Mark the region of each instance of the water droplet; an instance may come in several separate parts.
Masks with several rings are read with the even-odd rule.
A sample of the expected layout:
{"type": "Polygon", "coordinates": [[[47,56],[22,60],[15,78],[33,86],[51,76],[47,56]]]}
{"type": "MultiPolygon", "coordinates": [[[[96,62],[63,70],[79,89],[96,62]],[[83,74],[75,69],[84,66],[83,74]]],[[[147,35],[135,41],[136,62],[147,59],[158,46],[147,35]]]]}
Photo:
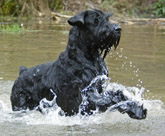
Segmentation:
{"type": "Polygon", "coordinates": [[[128,59],[128,57],[126,56],[123,58],[128,59]]]}
{"type": "Polygon", "coordinates": [[[120,55],[118,56],[121,58],[124,56],[120,55]]]}

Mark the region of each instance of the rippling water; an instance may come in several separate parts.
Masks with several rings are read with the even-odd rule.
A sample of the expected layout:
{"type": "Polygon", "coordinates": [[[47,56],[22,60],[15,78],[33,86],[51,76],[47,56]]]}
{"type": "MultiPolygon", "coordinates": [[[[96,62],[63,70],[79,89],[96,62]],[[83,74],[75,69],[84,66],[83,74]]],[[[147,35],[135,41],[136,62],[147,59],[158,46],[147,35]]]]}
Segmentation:
{"type": "Polygon", "coordinates": [[[39,64],[55,60],[58,56],[60,52],[64,50],[67,42],[68,31],[69,29],[68,25],[62,25],[46,24],[48,23],[40,25],[36,24],[34,27],[31,23],[26,28],[36,30],[34,31],[17,34],[7,33],[0,33],[0,136],[20,135],[23,136],[29,135],[34,136],[70,135],[94,135],[98,136],[103,135],[127,136],[138,135],[149,135],[153,136],[158,135],[163,136],[165,132],[164,128],[165,124],[165,78],[165,38],[164,40],[165,32],[165,26],[133,26],[135,25],[128,26],[122,25],[122,36],[119,48],[115,51],[111,51],[106,60],[110,73],[109,75],[111,79],[109,85],[109,87],[117,88],[121,90],[125,88],[127,90],[133,90],[140,93],[134,93],[134,98],[139,101],[142,101],[148,110],[148,114],[147,119],[139,121],[129,118],[127,114],[122,114],[118,112],[108,112],[100,114],[96,114],[89,117],[82,117],[79,115],[71,117],[58,116],[58,109],[55,111],[50,111],[46,116],[36,111],[20,112],[12,112],[10,102],[10,96],[11,88],[15,79],[18,77],[18,70],[21,65],[29,67],[39,64]]]}

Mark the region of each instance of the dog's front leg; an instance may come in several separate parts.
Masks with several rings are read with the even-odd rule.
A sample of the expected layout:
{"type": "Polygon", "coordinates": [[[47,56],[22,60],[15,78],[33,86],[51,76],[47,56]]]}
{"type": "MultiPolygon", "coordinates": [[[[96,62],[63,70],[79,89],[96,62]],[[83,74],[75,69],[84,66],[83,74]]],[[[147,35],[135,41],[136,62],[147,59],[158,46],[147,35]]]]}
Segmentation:
{"type": "Polygon", "coordinates": [[[109,110],[111,111],[116,109],[120,112],[124,114],[125,113],[127,113],[129,116],[130,117],[134,119],[139,119],[137,120],[145,119],[147,114],[147,109],[144,108],[142,104],[141,106],[138,102],[127,100],[129,101],[124,101],[116,104],[112,106],[111,106],[109,110]]]}
{"type": "Polygon", "coordinates": [[[122,91],[114,91],[116,92],[111,91],[107,91],[102,93],[98,93],[97,91],[93,92],[94,91],[89,91],[87,94],[87,98],[90,103],[94,103],[97,108],[98,106],[100,112],[101,111],[106,111],[108,107],[109,108],[111,106],[120,102],[128,100],[129,99],[125,96],[124,95],[122,91]]]}
{"type": "Polygon", "coordinates": [[[95,93],[91,90],[85,95],[87,96],[86,103],[84,103],[83,112],[89,112],[91,115],[91,110],[88,110],[92,108],[94,110],[96,110],[98,107],[98,110],[103,112],[107,110],[112,111],[117,110],[122,113],[127,113],[131,118],[136,119],[144,119],[146,118],[147,110],[142,106],[144,105],[139,105],[139,103],[128,99],[123,93],[124,92],[117,90],[119,91],[107,91],[103,93],[100,94],[96,92],[95,93]]]}

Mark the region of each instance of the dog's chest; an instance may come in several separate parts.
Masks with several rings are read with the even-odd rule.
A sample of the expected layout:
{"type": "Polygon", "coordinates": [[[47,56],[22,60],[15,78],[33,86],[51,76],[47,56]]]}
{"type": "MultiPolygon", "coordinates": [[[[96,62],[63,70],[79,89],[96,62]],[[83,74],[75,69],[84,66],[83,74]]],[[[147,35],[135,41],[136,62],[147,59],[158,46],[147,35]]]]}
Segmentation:
{"type": "Polygon", "coordinates": [[[92,61],[86,60],[81,61],[81,63],[75,63],[75,66],[73,72],[74,70],[74,76],[80,78],[78,79],[82,80],[83,83],[85,83],[89,84],[91,80],[93,80],[96,76],[101,75],[108,75],[108,71],[105,63],[102,58],[97,58],[97,59],[92,61]]]}

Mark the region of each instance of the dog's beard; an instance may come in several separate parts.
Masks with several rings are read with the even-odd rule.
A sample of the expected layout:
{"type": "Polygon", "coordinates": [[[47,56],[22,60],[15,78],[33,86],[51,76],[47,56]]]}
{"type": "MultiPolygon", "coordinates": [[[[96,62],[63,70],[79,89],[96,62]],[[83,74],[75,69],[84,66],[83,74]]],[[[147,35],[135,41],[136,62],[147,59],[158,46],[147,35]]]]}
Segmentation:
{"type": "Polygon", "coordinates": [[[105,58],[113,46],[114,46],[115,50],[118,46],[120,41],[120,36],[116,36],[112,37],[102,37],[101,40],[100,46],[101,45],[98,49],[100,53],[98,54],[103,55],[103,59],[105,59],[105,58]]]}

